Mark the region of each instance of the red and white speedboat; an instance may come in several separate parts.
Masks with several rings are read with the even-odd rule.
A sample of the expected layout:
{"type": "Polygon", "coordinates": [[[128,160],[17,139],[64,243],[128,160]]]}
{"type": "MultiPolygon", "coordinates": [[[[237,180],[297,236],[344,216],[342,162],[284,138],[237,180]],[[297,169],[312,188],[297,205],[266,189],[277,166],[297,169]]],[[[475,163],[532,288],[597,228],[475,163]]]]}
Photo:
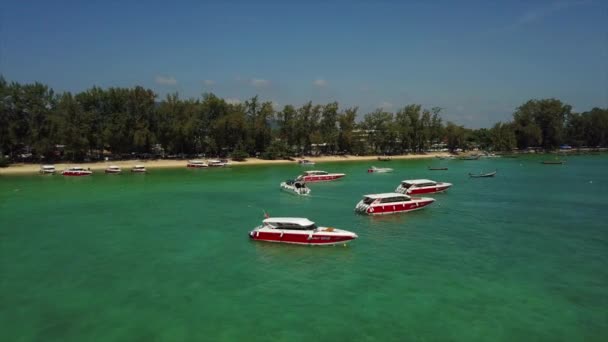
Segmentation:
{"type": "Polygon", "coordinates": [[[111,165],[106,168],[104,172],[107,174],[118,174],[122,171],[120,167],[115,165],[111,165]]]}
{"type": "Polygon", "coordinates": [[[312,171],[305,171],[304,174],[296,178],[296,180],[306,182],[319,182],[336,180],[345,176],[345,174],[341,173],[330,173],[323,171],[314,170],[312,171]]]}
{"type": "Polygon", "coordinates": [[[339,229],[328,227],[317,227],[315,223],[305,218],[287,218],[268,218],[264,220],[262,225],[257,227],[249,233],[250,238],[254,240],[304,245],[327,245],[344,244],[359,237],[355,233],[339,229]]]}
{"type": "Polygon", "coordinates": [[[436,199],[424,197],[411,197],[407,195],[399,193],[383,193],[381,194],[375,194],[365,195],[361,201],[355,206],[355,211],[361,214],[370,215],[378,215],[400,213],[421,209],[433,203],[436,199]]]}
{"type": "Polygon", "coordinates": [[[412,180],[406,180],[402,181],[400,185],[395,189],[395,192],[406,194],[418,194],[437,193],[445,191],[453,185],[450,183],[440,182],[436,182],[431,180],[425,179],[416,179],[412,180]]]}
{"type": "Polygon", "coordinates": [[[190,168],[207,168],[208,166],[208,164],[201,160],[190,160],[189,162],[188,160],[187,167],[190,168]]]}
{"type": "Polygon", "coordinates": [[[62,171],[62,175],[67,176],[87,176],[92,174],[92,171],[84,169],[85,168],[79,167],[71,167],[62,171]]]}

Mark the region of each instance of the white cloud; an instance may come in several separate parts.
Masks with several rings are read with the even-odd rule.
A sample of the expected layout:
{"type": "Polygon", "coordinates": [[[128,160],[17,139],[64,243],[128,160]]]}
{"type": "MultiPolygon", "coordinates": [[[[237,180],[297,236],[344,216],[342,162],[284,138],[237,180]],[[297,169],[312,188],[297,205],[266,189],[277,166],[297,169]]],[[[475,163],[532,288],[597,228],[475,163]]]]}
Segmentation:
{"type": "Polygon", "coordinates": [[[380,108],[388,110],[389,109],[393,108],[393,104],[389,102],[385,101],[381,102],[379,106],[380,108]]]}
{"type": "Polygon", "coordinates": [[[215,84],[215,82],[216,81],[212,80],[207,79],[209,80],[204,80],[203,83],[207,86],[211,86],[215,84]]]}
{"type": "Polygon", "coordinates": [[[535,22],[541,20],[546,17],[551,15],[556,12],[575,6],[588,4],[591,1],[585,0],[578,0],[574,1],[570,0],[564,1],[555,1],[546,5],[532,9],[530,9],[521,14],[511,26],[513,28],[521,26],[535,22]]]}
{"type": "Polygon", "coordinates": [[[237,104],[241,103],[241,100],[237,98],[226,98],[224,99],[226,103],[231,104],[237,104]]]}
{"type": "Polygon", "coordinates": [[[320,78],[313,81],[313,85],[319,87],[323,87],[327,86],[327,81],[324,79],[323,79],[320,78]]]}
{"type": "Polygon", "coordinates": [[[270,81],[263,79],[255,79],[255,78],[250,80],[250,84],[255,87],[264,87],[269,85],[270,83],[270,81]]]}
{"type": "Polygon", "coordinates": [[[177,84],[177,80],[174,77],[170,76],[156,76],[155,81],[156,83],[160,85],[164,85],[173,86],[177,84]]]}

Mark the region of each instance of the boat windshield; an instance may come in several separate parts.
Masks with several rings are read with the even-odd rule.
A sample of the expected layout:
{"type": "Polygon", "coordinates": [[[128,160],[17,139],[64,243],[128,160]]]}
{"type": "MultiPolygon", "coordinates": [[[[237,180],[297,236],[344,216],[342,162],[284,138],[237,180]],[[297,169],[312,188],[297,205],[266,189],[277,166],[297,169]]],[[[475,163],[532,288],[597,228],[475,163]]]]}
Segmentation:
{"type": "Polygon", "coordinates": [[[408,198],[404,196],[397,196],[393,197],[382,198],[382,203],[386,203],[403,202],[408,201],[408,198]]]}
{"type": "Polygon", "coordinates": [[[276,229],[297,230],[314,230],[318,228],[315,224],[306,226],[290,223],[274,223],[272,224],[276,229]]]}
{"type": "Polygon", "coordinates": [[[364,204],[370,205],[371,204],[376,200],[374,198],[366,197],[363,200],[364,204]]]}

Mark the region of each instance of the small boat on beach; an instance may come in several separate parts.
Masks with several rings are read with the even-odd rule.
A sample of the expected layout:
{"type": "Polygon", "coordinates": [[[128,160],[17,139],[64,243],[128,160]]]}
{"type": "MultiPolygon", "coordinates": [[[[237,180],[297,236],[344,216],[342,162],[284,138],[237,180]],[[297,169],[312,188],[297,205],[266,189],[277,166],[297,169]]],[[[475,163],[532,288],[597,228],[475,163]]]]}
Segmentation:
{"type": "Polygon", "coordinates": [[[56,170],[54,165],[41,165],[40,168],[39,172],[44,175],[51,174],[51,175],[56,173],[56,170]]]}
{"type": "Polygon", "coordinates": [[[120,167],[115,165],[110,165],[112,166],[105,167],[107,168],[103,171],[107,174],[118,174],[122,171],[120,167]]]}
{"type": "Polygon", "coordinates": [[[390,161],[393,159],[389,156],[379,156],[378,159],[380,161],[390,161]]]}
{"type": "Polygon", "coordinates": [[[550,160],[546,160],[541,162],[542,164],[551,165],[560,165],[565,163],[565,161],[560,160],[556,160],[552,161],[550,160]]]}
{"type": "Polygon", "coordinates": [[[393,172],[393,169],[391,168],[379,168],[374,166],[370,166],[372,167],[366,171],[369,173],[388,173],[393,172]]]}
{"type": "Polygon", "coordinates": [[[208,164],[201,160],[189,160],[187,164],[187,168],[207,168],[208,166],[208,164]]]}
{"type": "Polygon", "coordinates": [[[147,171],[145,166],[143,165],[135,165],[131,170],[132,173],[146,173],[147,171]]]}
{"type": "Polygon", "coordinates": [[[282,190],[292,194],[295,194],[301,196],[306,196],[310,195],[310,188],[307,187],[305,183],[300,181],[294,180],[288,180],[279,184],[282,190]]]}
{"type": "Polygon", "coordinates": [[[208,161],[207,163],[209,167],[226,167],[230,165],[230,164],[227,159],[213,159],[208,161]]]}
{"type": "Polygon", "coordinates": [[[412,180],[404,180],[395,190],[396,193],[407,194],[419,194],[436,193],[443,192],[450,188],[453,185],[450,183],[440,182],[436,182],[431,180],[425,179],[414,179],[412,180]]]}
{"type": "Polygon", "coordinates": [[[472,156],[467,156],[459,158],[459,160],[479,160],[481,156],[482,155],[470,155],[472,156]]]}
{"type": "Polygon", "coordinates": [[[264,219],[261,225],[249,232],[249,236],[251,240],[302,245],[329,245],[344,244],[359,237],[356,233],[331,227],[319,227],[313,222],[306,218],[277,217],[264,219]]]}
{"type": "Polygon", "coordinates": [[[428,170],[433,171],[444,170],[448,170],[448,168],[446,167],[430,167],[429,165],[428,170]]]}
{"type": "Polygon", "coordinates": [[[71,167],[62,171],[62,175],[67,176],[88,176],[92,174],[92,171],[85,169],[82,167],[71,167]]]}
{"type": "Polygon", "coordinates": [[[315,162],[311,161],[312,160],[303,159],[298,161],[298,164],[302,166],[310,166],[315,165],[315,162]]]}
{"type": "Polygon", "coordinates": [[[400,193],[384,193],[380,194],[373,194],[365,195],[361,201],[356,205],[355,210],[358,213],[366,215],[378,215],[402,213],[421,209],[433,203],[436,199],[425,197],[413,197],[400,193]]]}
{"type": "Polygon", "coordinates": [[[302,181],[307,183],[314,182],[318,182],[331,181],[339,179],[346,175],[343,173],[329,173],[325,171],[313,170],[311,171],[305,171],[303,175],[298,176],[295,180],[302,181]]]}
{"type": "Polygon", "coordinates": [[[475,174],[469,173],[469,177],[474,178],[483,178],[494,177],[497,173],[497,171],[493,171],[495,172],[483,173],[483,172],[479,174],[475,174]]]}

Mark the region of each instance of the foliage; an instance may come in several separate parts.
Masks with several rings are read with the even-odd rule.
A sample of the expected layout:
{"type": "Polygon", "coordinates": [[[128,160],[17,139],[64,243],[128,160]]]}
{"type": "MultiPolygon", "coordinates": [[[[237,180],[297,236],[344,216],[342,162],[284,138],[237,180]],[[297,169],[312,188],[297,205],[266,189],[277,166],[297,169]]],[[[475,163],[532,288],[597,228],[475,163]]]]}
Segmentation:
{"type": "Polygon", "coordinates": [[[240,149],[235,149],[230,155],[231,159],[235,161],[243,161],[250,156],[244,150],[240,149]]]}
{"type": "Polygon", "coordinates": [[[510,123],[499,123],[490,129],[469,130],[452,123],[443,124],[440,108],[426,109],[417,104],[407,105],[394,113],[380,109],[364,115],[362,122],[357,122],[358,107],[341,109],[337,101],[322,105],[308,102],[299,107],[287,105],[277,113],[270,102],[263,102],[256,96],[242,103],[229,103],[213,94],[204,94],[198,99],[181,99],[176,92],[159,101],[152,90],[137,86],[130,88],[91,88],[77,94],[65,93],[57,94],[47,86],[39,83],[27,84],[9,83],[0,75],[0,155],[7,155],[9,160],[23,160],[25,155],[31,160],[71,160],[100,159],[109,152],[115,158],[137,154],[158,154],[181,156],[204,154],[222,156],[230,155],[237,160],[253,155],[274,159],[313,151],[312,144],[321,144],[323,153],[388,154],[426,151],[433,144],[446,143],[450,149],[478,147],[482,149],[507,150],[539,146],[550,149],[566,143],[576,146],[608,146],[608,110],[599,108],[583,113],[572,113],[572,108],[556,99],[529,100],[517,108],[510,123]]]}

